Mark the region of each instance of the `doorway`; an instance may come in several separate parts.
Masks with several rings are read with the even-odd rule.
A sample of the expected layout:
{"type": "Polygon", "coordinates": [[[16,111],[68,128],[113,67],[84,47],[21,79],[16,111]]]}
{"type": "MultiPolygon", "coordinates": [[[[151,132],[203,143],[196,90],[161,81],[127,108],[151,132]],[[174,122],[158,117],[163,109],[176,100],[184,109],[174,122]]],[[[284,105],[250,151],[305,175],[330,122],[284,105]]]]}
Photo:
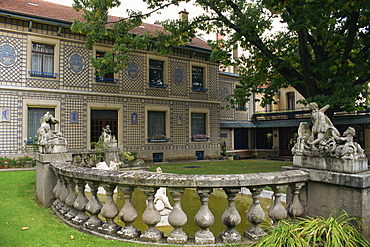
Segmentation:
{"type": "Polygon", "coordinates": [[[237,150],[243,149],[247,149],[249,148],[248,141],[248,129],[234,129],[234,149],[237,150]]]}
{"type": "Polygon", "coordinates": [[[98,142],[99,138],[102,133],[102,128],[107,126],[108,124],[109,126],[113,136],[114,135],[118,142],[118,111],[116,110],[91,110],[91,142],[98,142]]]}

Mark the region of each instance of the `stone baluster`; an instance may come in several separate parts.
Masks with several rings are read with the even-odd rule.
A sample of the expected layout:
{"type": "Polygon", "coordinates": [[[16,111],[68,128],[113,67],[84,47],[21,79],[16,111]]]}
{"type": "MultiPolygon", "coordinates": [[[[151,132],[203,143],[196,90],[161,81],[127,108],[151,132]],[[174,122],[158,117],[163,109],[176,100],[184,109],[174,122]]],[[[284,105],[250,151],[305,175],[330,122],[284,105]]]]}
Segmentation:
{"type": "Polygon", "coordinates": [[[76,185],[73,179],[74,178],[66,177],[67,184],[68,190],[68,195],[66,199],[65,203],[70,209],[66,215],[65,214],[66,219],[70,221],[75,217],[77,216],[78,212],[73,206],[75,201],[77,197],[76,190],[76,185]]]}
{"type": "Polygon", "coordinates": [[[125,226],[117,232],[118,236],[125,239],[134,239],[139,237],[141,233],[134,225],[133,227],[133,222],[137,219],[138,215],[138,214],[131,201],[133,190],[134,192],[134,187],[128,186],[120,186],[120,188],[123,194],[125,201],[124,205],[121,210],[119,214],[120,219],[124,222],[125,226]]]}
{"type": "Polygon", "coordinates": [[[59,198],[61,203],[59,209],[58,209],[61,214],[63,215],[67,214],[70,209],[70,207],[69,207],[65,204],[67,196],[68,196],[68,190],[65,178],[62,175],[61,178],[62,179],[61,186],[61,191],[60,196],[59,198]]]}
{"type": "Polygon", "coordinates": [[[63,180],[60,174],[56,173],[57,179],[57,183],[55,187],[53,188],[53,192],[55,196],[56,200],[53,203],[54,208],[57,210],[62,206],[62,204],[60,200],[60,196],[62,192],[63,180]]]}
{"type": "Polygon", "coordinates": [[[90,199],[86,205],[86,211],[90,213],[91,215],[90,219],[87,220],[84,224],[85,227],[89,229],[94,231],[98,231],[98,227],[100,227],[101,226],[103,222],[102,221],[98,216],[102,208],[102,205],[97,195],[99,184],[99,182],[91,181],[89,181],[88,184],[91,189],[91,195],[90,199]]]}
{"type": "Polygon", "coordinates": [[[77,183],[78,192],[79,192],[77,197],[73,205],[76,210],[78,210],[78,213],[76,217],[72,219],[72,222],[77,225],[81,225],[89,219],[89,216],[86,215],[85,210],[88,200],[85,194],[85,186],[86,182],[84,180],[76,179],[75,180],[76,185],[77,183]]]}
{"type": "Polygon", "coordinates": [[[304,211],[304,209],[299,199],[299,196],[300,190],[305,183],[301,182],[297,183],[288,184],[292,192],[292,200],[288,203],[287,208],[288,213],[290,217],[298,217],[303,215],[304,211]]]}
{"type": "Polygon", "coordinates": [[[160,222],[161,218],[160,214],[157,210],[154,205],[154,196],[156,192],[157,188],[151,187],[142,187],[142,190],[146,196],[147,202],[147,206],[142,216],[142,220],[148,227],[148,229],[139,237],[143,241],[155,242],[159,242],[162,237],[163,233],[156,229],[156,224],[160,222]]]}
{"type": "Polygon", "coordinates": [[[195,216],[194,221],[195,219],[195,223],[201,228],[195,234],[195,244],[199,245],[203,245],[214,244],[215,242],[215,238],[213,234],[208,228],[214,224],[214,217],[208,206],[209,197],[212,192],[212,188],[198,188],[197,190],[198,194],[200,197],[201,205],[199,210],[195,216]]]}
{"type": "Polygon", "coordinates": [[[168,220],[170,224],[174,229],[169,235],[166,241],[170,244],[183,244],[187,243],[188,239],[188,235],[182,230],[182,227],[186,224],[187,220],[187,216],[183,210],[182,211],[181,202],[182,196],[184,192],[184,188],[170,188],[169,190],[173,198],[174,204],[173,209],[169,215],[168,220]]]}
{"type": "Polygon", "coordinates": [[[271,185],[270,187],[273,189],[274,193],[274,200],[273,204],[270,208],[268,212],[269,216],[273,221],[273,225],[276,226],[277,226],[278,221],[287,218],[287,212],[285,208],[282,204],[281,201],[282,193],[286,185],[271,185]]]}
{"type": "Polygon", "coordinates": [[[267,234],[264,231],[259,225],[264,221],[265,217],[265,213],[260,204],[260,195],[265,187],[266,186],[258,186],[254,187],[248,187],[248,188],[252,194],[253,201],[252,205],[248,211],[246,215],[247,220],[252,224],[252,227],[245,231],[244,234],[247,238],[253,241],[257,241],[258,240],[263,236],[267,234]]]}
{"type": "Polygon", "coordinates": [[[221,236],[222,241],[225,243],[236,243],[241,241],[241,236],[237,230],[235,228],[241,221],[241,217],[235,206],[236,195],[240,192],[240,189],[236,188],[224,188],[224,190],[227,196],[228,202],[228,206],[222,215],[222,222],[226,225],[227,229],[222,232],[220,236],[221,236]]]}
{"type": "Polygon", "coordinates": [[[102,226],[98,228],[99,232],[109,235],[114,236],[118,235],[117,234],[117,232],[121,227],[114,222],[114,218],[118,215],[119,211],[119,210],[113,199],[114,189],[116,188],[116,184],[112,184],[108,183],[110,184],[104,184],[103,186],[106,191],[106,201],[101,210],[101,214],[106,220],[106,221],[102,226]]]}

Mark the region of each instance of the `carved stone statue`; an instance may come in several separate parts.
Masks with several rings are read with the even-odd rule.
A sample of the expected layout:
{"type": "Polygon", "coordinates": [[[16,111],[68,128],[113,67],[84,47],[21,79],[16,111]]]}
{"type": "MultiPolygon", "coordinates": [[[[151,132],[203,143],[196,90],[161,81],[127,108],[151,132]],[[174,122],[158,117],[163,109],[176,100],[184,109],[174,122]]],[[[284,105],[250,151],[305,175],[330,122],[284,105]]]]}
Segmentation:
{"type": "Polygon", "coordinates": [[[110,130],[110,126],[108,125],[104,128],[103,126],[102,130],[103,129],[102,137],[104,141],[104,146],[108,148],[116,148],[117,146],[117,141],[114,135],[112,135],[112,131],[110,130]]]}
{"type": "Polygon", "coordinates": [[[57,124],[60,122],[55,118],[48,111],[40,120],[41,127],[37,130],[38,141],[37,143],[39,146],[39,152],[42,153],[48,154],[53,153],[66,153],[66,147],[67,143],[65,138],[63,137],[61,132],[51,130],[50,125],[51,124],[57,124]]]}
{"type": "Polygon", "coordinates": [[[339,132],[334,126],[330,120],[325,114],[325,112],[330,106],[328,105],[320,109],[315,102],[309,104],[312,111],[311,117],[312,125],[311,131],[307,122],[300,123],[297,140],[292,150],[293,158],[293,166],[330,170],[340,172],[356,173],[366,171],[368,166],[366,156],[363,150],[359,144],[352,140],[356,133],[354,127],[348,127],[341,137],[339,132]]]}
{"type": "Polygon", "coordinates": [[[342,137],[339,132],[334,126],[329,118],[325,115],[325,111],[329,108],[329,104],[319,110],[317,103],[313,102],[309,105],[312,110],[311,118],[312,124],[312,131],[310,131],[308,123],[304,122],[301,123],[298,130],[298,136],[297,141],[292,150],[292,154],[299,156],[301,155],[323,157],[333,157],[345,159],[357,159],[366,157],[363,150],[358,143],[352,141],[355,134],[355,128],[350,127],[344,132],[344,136],[342,137]]]}

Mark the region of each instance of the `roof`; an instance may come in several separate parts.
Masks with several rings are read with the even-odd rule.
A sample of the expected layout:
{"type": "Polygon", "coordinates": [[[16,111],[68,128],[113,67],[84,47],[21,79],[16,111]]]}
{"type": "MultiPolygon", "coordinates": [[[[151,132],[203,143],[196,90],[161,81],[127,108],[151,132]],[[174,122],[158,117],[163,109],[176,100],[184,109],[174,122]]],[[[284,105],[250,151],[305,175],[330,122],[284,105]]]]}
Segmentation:
{"type": "MultiPolygon", "coordinates": [[[[72,24],[73,22],[73,18],[76,17],[80,20],[83,20],[82,16],[83,12],[81,11],[76,12],[72,7],[49,2],[41,0],[7,0],[3,1],[0,1],[0,10],[8,12],[25,16],[33,17],[37,17],[41,19],[56,21],[72,24]]],[[[139,27],[132,29],[132,33],[136,34],[141,35],[147,32],[151,34],[152,36],[156,36],[156,30],[160,31],[164,28],[160,25],[154,24],[142,23],[141,27],[139,27]]],[[[186,45],[208,50],[211,50],[211,47],[203,40],[197,37],[196,37],[190,42],[186,45]]],[[[117,21],[121,19],[121,17],[109,16],[107,21],[117,21]]]]}
{"type": "Polygon", "coordinates": [[[235,77],[239,77],[239,74],[228,72],[220,71],[219,73],[222,75],[226,75],[235,77]]]}

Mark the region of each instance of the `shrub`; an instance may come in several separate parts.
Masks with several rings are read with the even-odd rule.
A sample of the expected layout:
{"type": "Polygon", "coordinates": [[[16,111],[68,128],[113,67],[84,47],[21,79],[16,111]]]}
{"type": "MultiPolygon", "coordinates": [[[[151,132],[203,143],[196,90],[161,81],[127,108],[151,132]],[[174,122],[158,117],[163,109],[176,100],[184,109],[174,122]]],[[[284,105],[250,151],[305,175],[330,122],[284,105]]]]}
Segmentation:
{"type": "Polygon", "coordinates": [[[15,168],[16,168],[34,167],[36,164],[36,163],[35,159],[27,156],[14,158],[10,158],[5,156],[3,157],[0,156],[0,169],[15,168]]]}
{"type": "Polygon", "coordinates": [[[344,246],[351,247],[366,247],[370,244],[360,232],[355,227],[352,223],[353,221],[358,225],[360,225],[357,219],[348,215],[344,210],[342,210],[333,212],[326,220],[324,217],[314,217],[300,218],[280,221],[276,228],[271,228],[268,235],[267,235],[251,246],[255,247],[263,247],[267,246],[282,247],[304,247],[313,246],[336,247],[340,247],[344,246]]]}

